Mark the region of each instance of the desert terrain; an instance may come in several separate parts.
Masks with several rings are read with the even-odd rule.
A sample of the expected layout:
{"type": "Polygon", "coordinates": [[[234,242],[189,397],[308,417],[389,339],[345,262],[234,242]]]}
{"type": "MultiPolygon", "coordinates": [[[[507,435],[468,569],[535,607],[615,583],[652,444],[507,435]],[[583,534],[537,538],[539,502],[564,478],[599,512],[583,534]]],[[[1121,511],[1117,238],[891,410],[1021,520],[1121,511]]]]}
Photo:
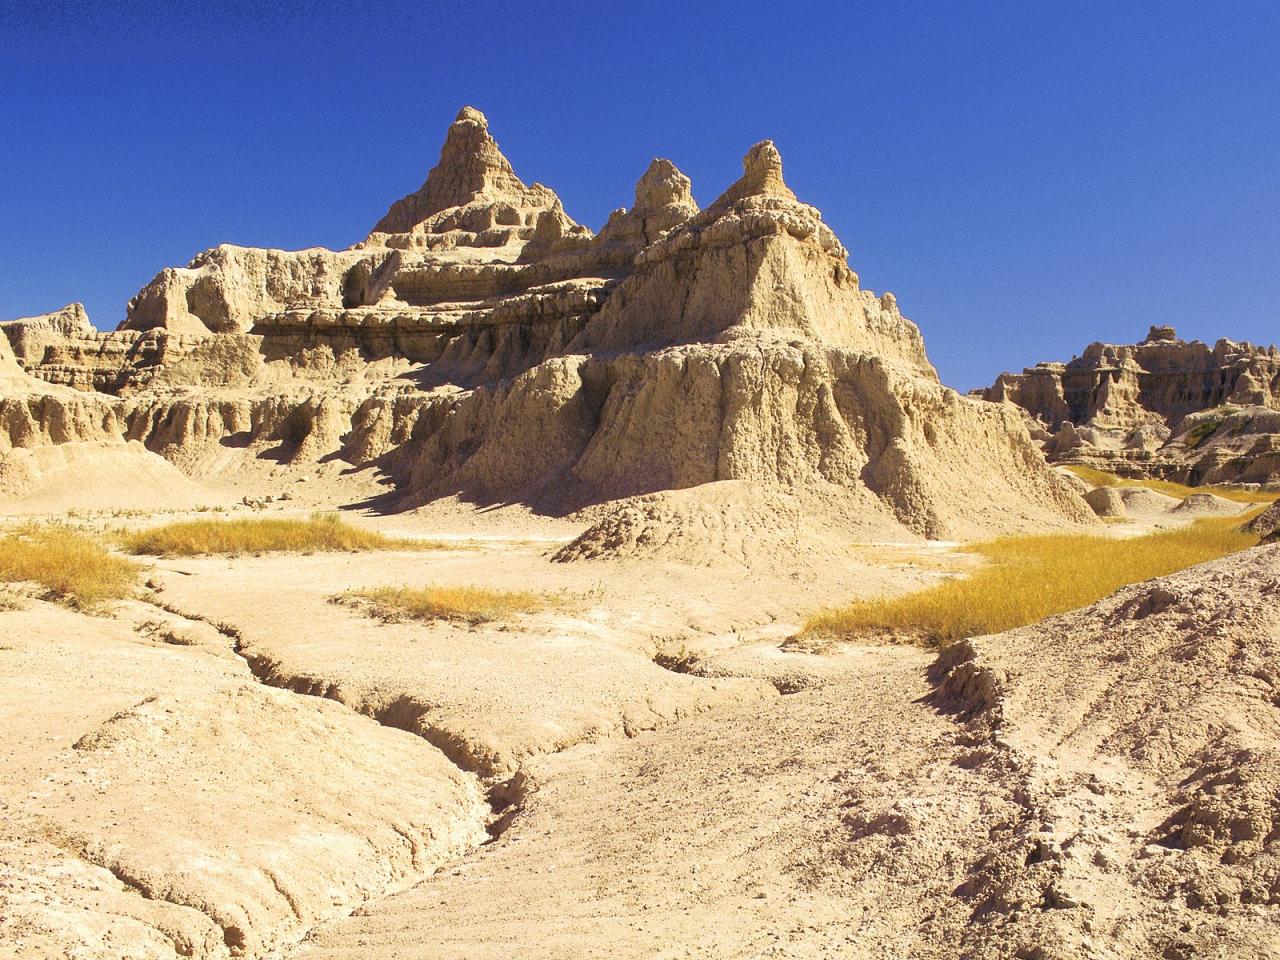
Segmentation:
{"type": "Polygon", "coordinates": [[[79,304],[0,325],[0,957],[86,960],[460,958],[1280,958],[1280,508],[1277,351],[1224,341],[1211,349],[1158,329],[1134,347],[1092,346],[1073,364],[1044,364],[970,397],[943,386],[895,296],[864,289],[835,233],[788,186],[773,142],[749,148],[741,177],[702,210],[675,164],[658,158],[598,234],[571,220],[553,190],[518,178],[478,110],[465,106],[448,129],[437,165],[351,249],[289,252],[223,245],[156,274],[111,333],[93,329],[79,304]],[[1082,582],[1052,593],[1073,563],[1082,582]]]}

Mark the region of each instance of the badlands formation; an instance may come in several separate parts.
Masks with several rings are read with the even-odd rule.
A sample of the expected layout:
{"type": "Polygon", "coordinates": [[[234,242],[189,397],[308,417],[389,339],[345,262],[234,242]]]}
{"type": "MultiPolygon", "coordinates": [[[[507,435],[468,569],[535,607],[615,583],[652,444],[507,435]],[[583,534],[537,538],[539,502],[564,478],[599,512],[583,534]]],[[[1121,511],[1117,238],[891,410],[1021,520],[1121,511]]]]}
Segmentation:
{"type": "MultiPolygon", "coordinates": [[[[736,524],[752,522],[801,545],[840,530],[882,536],[968,536],[1080,522],[1087,512],[1063,481],[1044,466],[1012,410],[965,399],[939,384],[916,326],[900,314],[894,297],[863,291],[836,236],[785,186],[778,150],[766,141],[746,154],[743,177],[703,212],[692,198],[690,181],[666,160],[655,160],[637,183],[633,207],[616,211],[597,236],[570,220],[549,187],[523,185],[491,137],[483,114],[465,107],[449,130],[439,161],[419,190],[394,204],[366,239],[349,250],[289,252],[222,246],[198,255],[187,268],[164,270],[134,297],[119,331],[98,334],[78,306],[4,325],[22,373],[0,404],[0,450],[67,443],[138,444],[196,479],[226,479],[269,495],[282,471],[350,473],[398,510],[453,496],[475,504],[518,504],[558,517],[595,506],[599,525],[564,558],[644,552],[647,544],[687,538],[690,516],[731,537],[736,524]],[[732,484],[714,497],[674,495],[712,482],[732,484]],[[957,488],[959,475],[984,486],[980,501],[957,488]],[[740,517],[719,517],[728,500],[742,500],[740,517]]],[[[10,469],[9,490],[27,496],[41,487],[38,455],[10,469]]]]}
{"type": "Polygon", "coordinates": [[[1053,462],[1086,464],[1129,476],[1150,476],[1194,484],[1280,484],[1280,350],[1220,339],[1214,346],[1180,340],[1172,327],[1152,327],[1145,341],[1134,345],[1090,344],[1081,356],[1067,363],[1041,363],[1018,374],[1003,373],[981,396],[991,401],[1009,401],[1025,409],[1036,422],[1046,453],[1053,462]]]}
{"type": "MultiPolygon", "coordinates": [[[[294,517],[340,507],[351,524],[402,539],[379,552],[150,558],[136,596],[86,612],[13,584],[0,597],[0,957],[193,958],[789,957],[1163,958],[1280,956],[1280,631],[1280,545],[1265,545],[1118,592],[1088,608],[941,649],[853,640],[817,654],[785,642],[820,607],[926,587],[975,567],[959,541],[1049,532],[1128,535],[1239,505],[1125,489],[1091,492],[1047,462],[1031,431],[1173,430],[1209,405],[1275,409],[1275,355],[1220,343],[1211,363],[1236,373],[1203,396],[1152,374],[1154,350],[1199,357],[1195,344],[1105,348],[1085,373],[1069,366],[1002,380],[986,400],[944,388],[893,295],[863,290],[832,230],[788,189],[772,142],[750,148],[741,178],[703,210],[675,165],[656,159],[598,234],[572,221],[551,188],[521,182],[475,109],[461,110],[428,177],[347,251],[217,248],[159,274],[131,300],[119,330],[98,333],[78,305],[0,326],[0,508],[7,524],[67,519],[96,534],[207,515],[294,517]],[[496,622],[382,620],[334,597],[349,590],[423,584],[533,591],[554,603],[496,622]]],[[[1246,450],[1230,479],[1254,479],[1246,450]]]]}

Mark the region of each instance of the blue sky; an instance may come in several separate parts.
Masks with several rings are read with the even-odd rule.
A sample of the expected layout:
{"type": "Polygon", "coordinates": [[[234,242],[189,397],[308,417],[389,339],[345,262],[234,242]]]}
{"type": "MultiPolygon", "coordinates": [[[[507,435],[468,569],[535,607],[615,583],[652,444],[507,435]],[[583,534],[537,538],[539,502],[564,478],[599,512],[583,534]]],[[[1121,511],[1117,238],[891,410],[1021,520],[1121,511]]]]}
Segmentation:
{"type": "Polygon", "coordinates": [[[360,239],[391,202],[421,183],[460,104],[479,106],[521,177],[553,186],[573,218],[598,229],[611,209],[630,203],[634,182],[653,156],[667,156],[692,178],[696,197],[705,205],[738,175],[746,147],[767,136],[778,142],[792,189],[820,209],[846,245],[866,288],[894,291],[904,312],[918,322],[944,382],[965,389],[1041,359],[1068,359],[1093,339],[1130,343],[1154,323],[1174,323],[1184,336],[1275,342],[1280,314],[1280,5],[1269,3],[806,3],[430,3],[207,3],[198,14],[176,4],[31,1],[0,6],[0,319],[39,312],[81,299],[98,327],[115,327],[129,297],[155,273],[219,242],[282,247],[345,246],[360,239]]]}

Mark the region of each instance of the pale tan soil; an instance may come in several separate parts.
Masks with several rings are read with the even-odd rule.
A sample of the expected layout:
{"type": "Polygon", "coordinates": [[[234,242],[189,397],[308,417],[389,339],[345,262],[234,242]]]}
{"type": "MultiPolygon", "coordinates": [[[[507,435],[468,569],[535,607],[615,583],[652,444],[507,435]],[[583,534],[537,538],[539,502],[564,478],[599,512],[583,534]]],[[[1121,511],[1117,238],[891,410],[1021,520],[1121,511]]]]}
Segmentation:
{"type": "Polygon", "coordinates": [[[0,772],[0,954],[13,957],[260,956],[302,934],[319,919],[345,913],[367,899],[414,881],[483,839],[489,811],[478,785],[419,738],[381,726],[336,704],[270,689],[256,682],[217,631],[141,604],[125,606],[114,619],[85,616],[32,600],[25,610],[4,613],[0,663],[0,772]]]}
{"type": "MultiPolygon", "coordinates": [[[[386,900],[365,915],[316,932],[299,957],[555,957],[856,956],[870,929],[891,930],[902,918],[866,909],[886,892],[877,887],[858,906],[857,887],[842,889],[836,853],[848,784],[840,782],[868,762],[883,776],[910,764],[912,777],[954,734],[954,724],[917,701],[929,691],[923,675],[931,656],[913,647],[862,650],[855,660],[859,678],[692,721],[619,747],[579,749],[535,766],[541,784],[526,813],[498,844],[402,897],[386,900]]],[[[928,785],[942,799],[960,776],[928,785]]],[[[937,906],[921,898],[916,908],[917,920],[937,906]]]]}
{"type": "MultiPolygon", "coordinates": [[[[513,507],[476,514],[439,504],[417,515],[348,515],[350,521],[396,535],[447,541],[446,550],[145,560],[152,591],[94,618],[27,597],[24,610],[0,612],[1,759],[4,879],[0,881],[0,942],[11,957],[338,956],[344,957],[955,956],[1096,956],[1141,957],[1148,938],[1185,939],[1204,955],[1264,956],[1270,893],[1232,893],[1222,917],[1188,903],[1186,891],[1268,890],[1264,841],[1247,874],[1145,839],[1183,803],[1180,785],[1210,741],[1168,682],[1164,648],[1181,664],[1204,636],[1255,638],[1277,599],[1277,550],[1181,577],[1232,599],[1196,599],[1179,618],[1142,616],[1145,600],[1129,606],[1123,632],[1108,607],[977,644],[978,662],[1010,650],[991,675],[1031,692],[997,731],[981,679],[940,695],[933,653],[912,647],[842,647],[822,656],[783,647],[815,602],[920,587],[978,562],[949,543],[848,543],[844,556],[813,564],[550,562],[575,531],[513,507]],[[552,609],[501,625],[385,623],[329,599],[349,587],[428,583],[534,590],[556,598],[552,609]],[[1088,720],[1068,749],[1044,740],[1068,707],[1088,720]],[[1132,746],[1111,747],[1140,704],[1146,718],[1137,744],[1161,759],[1146,765],[1132,746]],[[1106,869],[1073,867],[1071,830],[1106,869]],[[1113,647],[1120,636],[1141,644],[1150,625],[1174,647],[1113,647]],[[1070,785],[1077,769],[1104,779],[1103,795],[1070,785]],[[1055,897],[1089,906],[1044,910],[1055,897]],[[1064,801],[1028,800],[1032,786],[1064,801]],[[1110,682],[1121,698],[1096,700],[1110,682]]],[[[1264,644],[1256,660],[1205,665],[1200,685],[1217,684],[1214,729],[1243,722],[1264,745],[1267,714],[1240,713],[1238,690],[1280,673],[1264,644]]],[[[1270,777],[1269,768],[1234,748],[1212,762],[1232,776],[1270,777]]],[[[203,512],[84,517],[89,527],[140,526],[203,512]]],[[[232,515],[306,516],[290,501],[232,515]]]]}
{"type": "Polygon", "coordinates": [[[296,955],[305,958],[619,957],[1274,957],[1280,948],[1277,859],[1275,658],[1280,649],[1280,549],[1263,549],[1170,577],[1162,587],[1135,586],[1089,610],[981,641],[941,660],[913,647],[850,650],[846,676],[788,697],[701,717],[614,749],[578,748],[532,766],[541,786],[516,824],[500,841],[414,889],[315,931],[296,955]]]}
{"type": "MultiPolygon", "coordinates": [[[[831,671],[827,661],[776,651],[776,640],[755,657],[734,630],[776,632],[800,616],[815,582],[834,590],[891,589],[912,581],[894,570],[855,562],[824,577],[767,573],[725,579],[723,569],[630,563],[597,565],[589,582],[573,566],[550,563],[547,556],[570,538],[557,527],[517,513],[505,519],[515,538],[499,538],[487,514],[473,536],[455,515],[452,549],[419,552],[151,560],[143,598],[115,605],[109,616],[87,617],[29,597],[3,617],[0,681],[5,689],[5,884],[0,889],[3,942],[25,956],[265,955],[315,924],[429,874],[440,861],[486,839],[482,828],[527,789],[526,760],[579,743],[621,740],[714,708],[775,700],[797,669],[821,678],[831,671]],[[549,613],[482,628],[383,622],[329,601],[347,587],[422,582],[471,583],[545,591],[557,598],[549,613]],[[759,660],[749,676],[710,680],[665,670],[653,658],[676,645],[759,660]],[[355,708],[274,688],[270,684],[324,695],[355,708]],[[485,789],[496,786],[493,809],[481,802],[485,789]],[[768,670],[769,656],[786,662],[783,670],[768,670]]],[[[205,513],[101,514],[78,518],[89,529],[138,526],[205,513]]],[[[387,534],[437,539],[430,519],[352,517],[387,534]]],[[[306,516],[272,503],[269,515],[306,516]]]]}
{"type": "Polygon", "coordinates": [[[0,509],[6,513],[45,514],[74,510],[112,511],[123,510],[191,509],[200,506],[222,506],[240,499],[224,489],[216,489],[186,476],[167,461],[135,442],[112,444],[73,442],[32,448],[16,448],[0,454],[0,509]]]}
{"type": "MultiPolygon", "coordinates": [[[[456,549],[357,555],[158,559],[152,579],[163,601],[188,614],[235,626],[240,651],[268,683],[335,698],[387,723],[419,732],[465,767],[488,776],[510,776],[523,758],[591,740],[653,728],[711,707],[777,695],[768,670],[756,668],[712,683],[680,675],[653,663],[657,655],[718,649],[723,635],[760,626],[783,635],[811,608],[813,591],[843,595],[879,592],[928,583],[932,573],[897,570],[859,561],[849,546],[847,563],[808,570],[745,571],[729,563],[718,566],[621,562],[590,566],[550,563],[549,558],[562,543],[527,519],[513,540],[455,540],[456,549]],[[543,593],[552,599],[550,610],[491,625],[386,623],[331,600],[344,591],[372,586],[473,585],[543,593]]],[[[433,540],[432,528],[404,517],[365,521],[380,530],[433,540]]]]}

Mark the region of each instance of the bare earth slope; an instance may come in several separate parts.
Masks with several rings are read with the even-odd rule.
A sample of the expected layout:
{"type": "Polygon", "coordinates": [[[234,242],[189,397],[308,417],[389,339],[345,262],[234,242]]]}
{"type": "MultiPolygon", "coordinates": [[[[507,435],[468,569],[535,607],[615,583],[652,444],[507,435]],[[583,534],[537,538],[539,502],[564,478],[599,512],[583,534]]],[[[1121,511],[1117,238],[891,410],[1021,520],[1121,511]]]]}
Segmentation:
{"type": "Polygon", "coordinates": [[[910,648],[868,648],[850,677],[728,715],[699,718],[601,756],[589,749],[550,760],[524,817],[502,840],[425,884],[316,931],[295,955],[308,958],[419,957],[756,957],[1273,957],[1280,948],[1275,911],[1280,892],[1276,853],[1277,790],[1275,681],[1280,665],[1280,548],[1262,548],[1129,589],[1092,607],[1014,632],[961,644],[935,660],[910,648]]]}
{"type": "Polygon", "coordinates": [[[0,708],[4,737],[0,783],[0,957],[145,958],[263,956],[303,934],[313,924],[415,880],[482,839],[489,809],[477,784],[425,741],[356,715],[340,705],[258,685],[216,629],[139,604],[133,622],[93,618],[34,602],[29,610],[0,613],[5,641],[0,656],[0,708]]]}

